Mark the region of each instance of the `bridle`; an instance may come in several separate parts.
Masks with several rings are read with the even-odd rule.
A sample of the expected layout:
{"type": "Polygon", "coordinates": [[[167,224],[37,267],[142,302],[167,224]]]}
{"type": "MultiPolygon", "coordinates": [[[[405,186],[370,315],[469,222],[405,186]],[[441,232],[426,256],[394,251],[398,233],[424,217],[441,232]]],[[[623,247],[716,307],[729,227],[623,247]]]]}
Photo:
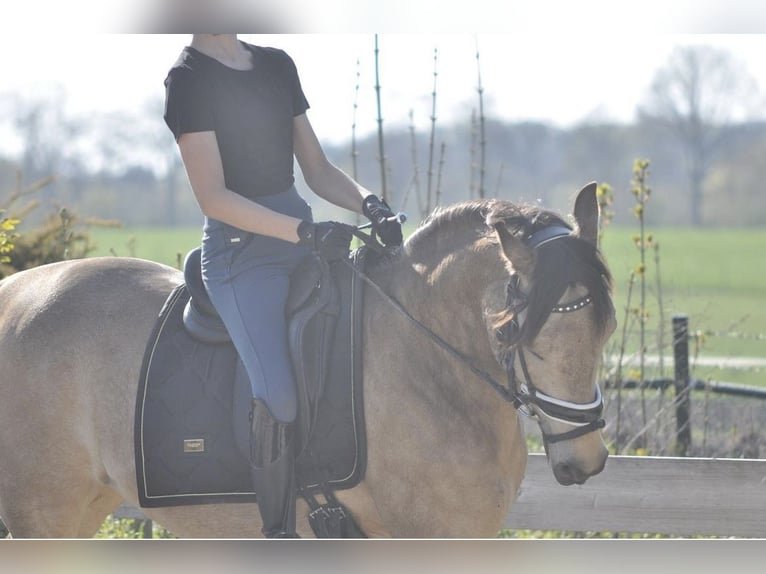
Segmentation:
{"type": "MultiPolygon", "coordinates": [[[[601,417],[604,405],[600,388],[596,384],[596,397],[591,403],[577,403],[552,397],[540,391],[534,384],[528,370],[524,347],[519,340],[512,344],[504,362],[504,366],[508,379],[508,386],[501,384],[483,370],[472,364],[470,360],[408,312],[401,304],[388,294],[368,276],[349,261],[343,260],[346,265],[381,296],[384,300],[431,340],[488,384],[506,401],[511,402],[520,414],[541,422],[540,415],[552,420],[572,426],[573,430],[555,434],[546,433],[540,425],[544,441],[551,444],[579,437],[604,427],[606,421],[601,417]],[[516,375],[516,362],[517,357],[523,379],[516,375]]],[[[499,338],[505,335],[501,331],[509,325],[517,335],[521,333],[522,325],[518,322],[519,313],[526,308],[528,301],[527,295],[520,289],[520,276],[513,274],[506,287],[506,309],[513,317],[496,333],[499,338]]],[[[571,229],[561,226],[548,226],[525,238],[526,245],[535,249],[543,244],[572,234],[571,229]]],[[[572,302],[554,306],[550,313],[567,313],[579,311],[592,303],[592,297],[587,295],[572,302]]],[[[355,231],[354,236],[359,237],[365,244],[377,251],[382,249],[369,235],[355,231]]],[[[530,349],[526,350],[543,360],[540,356],[530,349]]]]}
{"type": "MultiPolygon", "coordinates": [[[[596,398],[590,403],[576,403],[549,396],[538,389],[534,384],[528,369],[524,347],[519,341],[511,346],[504,362],[514,406],[523,415],[541,422],[539,415],[574,427],[571,431],[555,434],[546,433],[541,426],[544,440],[548,443],[554,443],[576,438],[604,427],[606,422],[601,416],[603,409],[603,398],[601,394],[600,387],[596,384],[596,398]],[[516,371],[516,358],[521,368],[522,378],[518,377],[516,371]]],[[[513,275],[507,286],[506,308],[513,314],[509,322],[516,334],[521,335],[521,326],[518,321],[519,314],[527,307],[527,296],[519,289],[519,276],[513,275]]],[[[571,302],[553,307],[550,313],[567,313],[579,311],[593,302],[590,294],[571,302]]],[[[542,361],[542,357],[530,349],[526,349],[542,361]]],[[[498,338],[503,337],[500,331],[498,338]]]]}

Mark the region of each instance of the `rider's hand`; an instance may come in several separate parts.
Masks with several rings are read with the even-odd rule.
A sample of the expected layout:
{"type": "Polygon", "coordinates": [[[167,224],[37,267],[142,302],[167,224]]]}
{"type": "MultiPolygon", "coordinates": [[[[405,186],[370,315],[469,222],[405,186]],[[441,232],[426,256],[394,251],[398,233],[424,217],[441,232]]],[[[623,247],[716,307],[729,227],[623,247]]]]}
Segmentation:
{"type": "Polygon", "coordinates": [[[353,236],[352,232],[353,228],[349,225],[333,221],[313,222],[303,220],[298,226],[297,231],[299,238],[298,244],[311,248],[321,257],[329,261],[348,257],[350,250],[350,243],[353,236]]]}
{"type": "Polygon", "coordinates": [[[397,220],[395,215],[387,205],[375,195],[368,195],[363,202],[363,213],[371,222],[373,231],[378,234],[383,244],[389,247],[401,245],[403,241],[403,237],[401,227],[401,223],[397,220]]]}

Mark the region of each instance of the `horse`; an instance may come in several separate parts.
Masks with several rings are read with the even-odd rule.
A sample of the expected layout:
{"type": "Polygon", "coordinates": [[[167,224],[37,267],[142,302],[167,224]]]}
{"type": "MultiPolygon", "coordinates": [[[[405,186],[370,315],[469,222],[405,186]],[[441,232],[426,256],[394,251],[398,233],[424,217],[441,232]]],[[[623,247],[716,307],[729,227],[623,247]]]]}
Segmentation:
{"type": "MultiPolygon", "coordinates": [[[[575,197],[573,225],[552,211],[495,199],[469,201],[438,209],[409,237],[399,252],[367,271],[366,278],[378,287],[367,291],[363,324],[364,404],[368,445],[366,473],[358,486],[335,493],[367,537],[496,537],[518,492],[525,472],[527,449],[520,413],[537,418],[552,471],[560,484],[580,484],[604,468],[608,453],[600,433],[602,400],[596,379],[602,349],[615,326],[609,271],[597,248],[599,211],[595,184],[588,184],[575,197]]],[[[49,264],[8,276],[0,286],[0,513],[13,537],[92,537],[108,514],[124,503],[138,506],[133,427],[139,371],[148,336],[170,291],[183,281],[179,271],[161,264],[133,258],[97,257],[49,264]]],[[[227,538],[260,537],[260,517],[253,503],[224,503],[144,509],[146,515],[180,537],[227,538]]],[[[305,502],[298,500],[298,534],[311,537],[305,502]]]]}

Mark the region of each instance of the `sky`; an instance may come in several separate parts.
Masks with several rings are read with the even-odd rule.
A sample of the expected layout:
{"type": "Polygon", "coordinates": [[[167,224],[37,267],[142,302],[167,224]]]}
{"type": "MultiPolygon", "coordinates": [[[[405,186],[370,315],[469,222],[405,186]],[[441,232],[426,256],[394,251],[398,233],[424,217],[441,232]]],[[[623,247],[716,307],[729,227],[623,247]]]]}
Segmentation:
{"type": "MultiPolygon", "coordinates": [[[[14,94],[23,99],[63,93],[68,114],[95,117],[101,112],[141,110],[164,99],[163,79],[191,35],[135,33],[197,29],[226,32],[242,29],[292,32],[279,34],[239,34],[244,41],[286,49],[295,61],[311,108],[308,115],[321,141],[336,144],[350,140],[354,121],[359,138],[377,130],[374,43],[378,32],[383,128],[406,125],[411,119],[418,129],[429,129],[435,79],[437,92],[436,111],[437,122],[466,121],[478,106],[478,73],[480,69],[486,116],[508,121],[542,121],[565,128],[586,121],[631,122],[655,74],[678,44],[708,44],[724,48],[741,61],[758,84],[763,95],[755,116],[766,117],[766,34],[766,12],[762,0],[643,0],[639,3],[614,0],[452,0],[208,0],[25,0],[8,4],[0,21],[0,154],[19,152],[20,143],[9,127],[8,107],[2,108],[4,95],[14,94]]],[[[157,130],[167,130],[157,116],[157,130]]]]}
{"type": "MultiPolygon", "coordinates": [[[[480,68],[486,116],[509,120],[540,120],[564,127],[591,120],[631,121],[657,69],[665,63],[674,46],[682,44],[709,44],[723,48],[741,60],[766,94],[766,35],[614,35],[598,34],[557,37],[545,34],[378,34],[381,94],[384,127],[409,123],[410,112],[417,128],[428,128],[435,78],[437,89],[436,116],[440,123],[468,117],[478,105],[478,72],[480,68]]],[[[148,101],[164,99],[163,78],[191,37],[187,34],[51,34],[34,41],[25,36],[0,35],[3,77],[0,93],[39,94],[59,84],[65,91],[68,111],[77,114],[114,110],[136,110],[148,101]]],[[[375,34],[305,34],[262,35],[240,34],[244,41],[283,48],[294,58],[310,105],[309,117],[321,141],[337,143],[350,139],[355,100],[358,137],[377,130],[374,57],[375,34]]],[[[0,132],[0,150],[13,145],[6,132],[0,132]]]]}

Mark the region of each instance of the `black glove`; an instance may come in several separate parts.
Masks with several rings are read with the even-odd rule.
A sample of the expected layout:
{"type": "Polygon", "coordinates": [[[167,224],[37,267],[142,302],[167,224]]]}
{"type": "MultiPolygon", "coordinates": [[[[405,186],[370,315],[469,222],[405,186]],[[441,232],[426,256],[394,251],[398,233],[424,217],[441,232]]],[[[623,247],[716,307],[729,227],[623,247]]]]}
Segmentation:
{"type": "Polygon", "coordinates": [[[401,226],[395,215],[388,206],[376,196],[370,195],[363,200],[363,213],[371,222],[373,231],[378,234],[383,244],[389,247],[401,245],[403,241],[401,226]]]}
{"type": "Polygon", "coordinates": [[[329,261],[348,257],[350,250],[350,245],[353,235],[351,226],[341,223],[332,221],[316,222],[304,221],[298,225],[297,232],[300,239],[298,244],[311,248],[321,257],[329,261]]]}

